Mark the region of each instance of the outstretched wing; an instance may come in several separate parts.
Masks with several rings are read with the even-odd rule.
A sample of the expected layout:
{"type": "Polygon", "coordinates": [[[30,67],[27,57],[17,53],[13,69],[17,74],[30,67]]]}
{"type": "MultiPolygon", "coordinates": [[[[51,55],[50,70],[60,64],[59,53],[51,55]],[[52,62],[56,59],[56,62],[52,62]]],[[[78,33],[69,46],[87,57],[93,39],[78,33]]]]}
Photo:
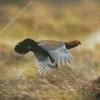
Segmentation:
{"type": "Polygon", "coordinates": [[[47,57],[43,55],[36,53],[34,53],[35,56],[38,62],[38,68],[41,75],[45,75],[46,74],[53,68],[55,68],[55,64],[51,62],[50,58],[47,56],[47,57]]]}
{"type": "Polygon", "coordinates": [[[54,62],[53,58],[51,56],[48,51],[47,51],[38,45],[37,42],[33,41],[35,40],[30,39],[26,39],[23,41],[18,43],[15,47],[15,51],[20,54],[25,54],[30,51],[32,51],[34,54],[38,62],[39,67],[38,65],[38,67],[40,72],[40,74],[44,74],[45,75],[52,67],[53,69],[55,65],[54,62]]]}
{"type": "Polygon", "coordinates": [[[50,45],[46,44],[39,44],[40,46],[49,52],[52,57],[55,61],[55,63],[59,66],[64,66],[69,65],[69,64],[72,60],[73,57],[72,56],[68,50],[66,48],[64,43],[60,43],[59,45],[52,45],[48,44],[50,45]]]}

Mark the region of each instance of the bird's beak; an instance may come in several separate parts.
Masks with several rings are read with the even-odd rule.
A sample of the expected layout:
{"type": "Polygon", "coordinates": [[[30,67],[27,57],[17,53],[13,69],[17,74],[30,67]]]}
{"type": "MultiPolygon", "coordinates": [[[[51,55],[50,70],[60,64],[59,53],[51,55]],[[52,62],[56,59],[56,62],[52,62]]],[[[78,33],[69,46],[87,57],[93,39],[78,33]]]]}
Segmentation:
{"type": "Polygon", "coordinates": [[[78,44],[83,44],[81,42],[78,44]]]}
{"type": "Polygon", "coordinates": [[[80,42],[78,42],[78,45],[83,44],[80,42]]]}

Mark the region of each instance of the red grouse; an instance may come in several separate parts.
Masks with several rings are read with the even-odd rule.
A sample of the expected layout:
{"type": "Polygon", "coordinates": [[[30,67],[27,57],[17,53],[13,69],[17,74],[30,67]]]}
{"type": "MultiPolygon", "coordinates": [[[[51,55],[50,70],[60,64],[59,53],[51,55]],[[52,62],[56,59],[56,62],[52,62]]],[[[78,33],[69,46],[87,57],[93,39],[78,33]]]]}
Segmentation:
{"type": "Polygon", "coordinates": [[[68,65],[71,61],[72,60],[72,56],[68,50],[69,49],[73,48],[81,44],[82,43],[77,40],[69,42],[58,41],[52,40],[44,40],[37,42],[33,40],[28,38],[28,39],[23,40],[23,41],[18,43],[15,48],[15,51],[20,54],[24,54],[23,55],[30,51],[33,52],[38,62],[38,66],[40,74],[44,75],[52,69],[57,68],[60,66],[64,66],[68,65]]]}

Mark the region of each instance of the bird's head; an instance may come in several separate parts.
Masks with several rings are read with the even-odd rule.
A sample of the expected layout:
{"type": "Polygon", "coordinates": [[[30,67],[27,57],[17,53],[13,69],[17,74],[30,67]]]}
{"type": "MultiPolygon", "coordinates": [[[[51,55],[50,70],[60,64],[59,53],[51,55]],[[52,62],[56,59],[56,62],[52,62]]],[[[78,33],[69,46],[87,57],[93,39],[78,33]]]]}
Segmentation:
{"type": "Polygon", "coordinates": [[[75,40],[73,41],[75,46],[77,46],[81,44],[81,42],[77,40],[75,40]]]}
{"type": "Polygon", "coordinates": [[[70,49],[75,47],[81,44],[81,42],[77,40],[76,40],[69,42],[65,42],[65,45],[67,49],[70,49]]]}

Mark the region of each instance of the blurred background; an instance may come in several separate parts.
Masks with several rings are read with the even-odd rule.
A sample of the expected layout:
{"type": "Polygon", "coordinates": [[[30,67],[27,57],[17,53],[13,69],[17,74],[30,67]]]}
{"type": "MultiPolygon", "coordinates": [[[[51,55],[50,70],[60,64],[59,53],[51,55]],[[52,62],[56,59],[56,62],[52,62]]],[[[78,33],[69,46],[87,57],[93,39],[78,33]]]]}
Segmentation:
{"type": "MultiPolygon", "coordinates": [[[[7,100],[4,98],[8,98],[10,100],[21,100],[19,99],[25,96],[28,95],[27,99],[22,99],[25,100],[33,100],[33,97],[36,97],[36,100],[47,100],[46,98],[50,98],[48,100],[97,100],[95,99],[85,99],[87,98],[81,99],[79,97],[79,95],[77,95],[77,99],[73,98],[69,97],[69,99],[66,97],[68,97],[70,92],[66,91],[65,95],[61,95],[59,91],[58,95],[56,97],[54,96],[51,97],[52,93],[56,94],[55,93],[56,90],[52,90],[49,94],[46,94],[46,90],[42,90],[45,91],[45,92],[40,93],[43,87],[42,85],[41,87],[42,82],[46,82],[45,86],[44,87],[49,86],[49,88],[52,84],[45,81],[52,79],[51,78],[52,76],[48,78],[48,77],[42,79],[42,78],[39,74],[35,58],[31,52],[27,54],[24,56],[17,54],[14,50],[15,45],[20,41],[21,41],[26,38],[30,38],[36,40],[36,41],[48,39],[51,40],[56,40],[67,41],[78,40],[82,42],[82,43],[83,44],[78,47],[71,50],[69,51],[73,54],[74,58],[72,65],[74,71],[73,75],[77,78],[80,78],[80,80],[84,80],[87,82],[89,82],[95,79],[100,76],[100,1],[98,0],[33,0],[35,1],[27,0],[0,0],[0,80],[2,80],[0,84],[0,88],[1,90],[0,94],[1,100],[7,100]],[[33,86],[33,84],[36,85],[36,84],[40,85],[40,91],[39,89],[34,92],[33,86]],[[33,90],[30,90],[32,93],[28,94],[29,90],[27,92],[27,89],[30,89],[29,84],[33,90]],[[17,90],[18,89],[19,89],[18,93],[22,94],[18,99],[15,99],[18,97],[17,90]],[[16,84],[12,87],[10,87],[10,84],[16,84]],[[9,94],[9,90],[12,90],[13,92],[9,94]],[[7,93],[5,95],[4,91],[4,89],[7,93]],[[31,83],[26,83],[30,81],[31,79],[31,83]],[[82,74],[82,77],[80,77],[80,74],[82,74]],[[3,82],[4,86],[3,88],[2,84],[3,82]],[[78,73],[78,76],[75,74],[78,73]],[[24,86],[22,85],[24,82],[24,86]],[[33,92],[36,94],[32,94],[33,92]],[[25,95],[23,96],[23,92],[25,95]],[[5,89],[6,87],[8,90],[5,89]],[[16,91],[13,90],[16,89],[16,91]],[[37,82],[32,82],[35,81],[37,82]],[[21,83],[16,83],[19,82],[21,83]],[[21,89],[18,88],[20,87],[21,89]],[[13,96],[11,95],[14,94],[13,96]]],[[[60,72],[56,72],[54,77],[52,77],[56,80],[55,83],[59,82],[58,81],[57,76],[61,74],[60,79],[64,77],[62,73],[64,72],[67,73],[67,68],[63,68],[65,69],[61,69],[61,73],[60,72]]],[[[73,96],[72,94],[72,97],[76,96],[76,94],[73,96]]],[[[63,81],[66,83],[64,78],[63,81]]],[[[76,85],[75,86],[75,87],[79,85],[80,84],[76,85]]],[[[58,90],[61,91],[63,90],[58,90]]]]}

